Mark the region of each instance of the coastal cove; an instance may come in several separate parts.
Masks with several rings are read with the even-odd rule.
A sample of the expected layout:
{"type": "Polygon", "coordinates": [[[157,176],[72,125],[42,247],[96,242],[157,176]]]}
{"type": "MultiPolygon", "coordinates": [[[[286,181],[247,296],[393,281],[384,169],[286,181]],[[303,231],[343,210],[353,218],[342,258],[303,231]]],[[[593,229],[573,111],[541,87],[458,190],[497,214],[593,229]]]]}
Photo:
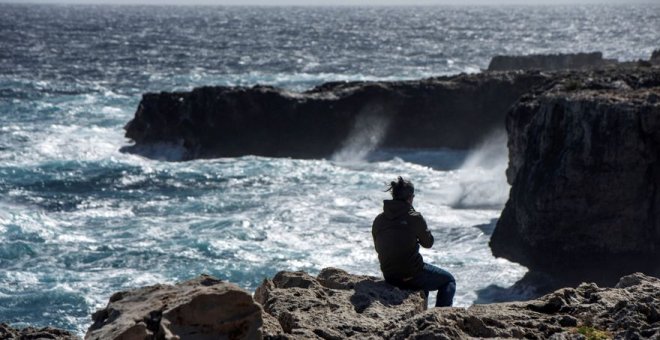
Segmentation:
{"type": "Polygon", "coordinates": [[[657,5],[594,6],[496,7],[306,8],[30,5],[0,3],[0,311],[0,338],[113,339],[122,336],[163,339],[205,334],[211,337],[290,339],[385,339],[494,337],[576,339],[594,334],[608,338],[651,338],[660,336],[660,217],[660,59],[657,5]],[[424,260],[450,270],[458,286],[453,308],[433,309],[435,293],[426,301],[419,292],[399,290],[383,283],[371,235],[372,219],[381,212],[387,183],[401,175],[416,183],[415,209],[423,214],[437,243],[422,252],[424,260]]]}

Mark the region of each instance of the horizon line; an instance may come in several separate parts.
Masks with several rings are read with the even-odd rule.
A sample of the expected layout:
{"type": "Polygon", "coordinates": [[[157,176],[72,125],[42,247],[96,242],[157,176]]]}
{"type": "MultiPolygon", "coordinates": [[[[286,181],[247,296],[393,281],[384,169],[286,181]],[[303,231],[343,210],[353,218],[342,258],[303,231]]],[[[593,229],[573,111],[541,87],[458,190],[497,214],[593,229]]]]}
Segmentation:
{"type": "Polygon", "coordinates": [[[30,0],[26,1],[16,0],[0,0],[0,4],[25,5],[70,5],[93,6],[125,6],[132,7],[143,6],[166,7],[265,7],[273,8],[278,7],[294,7],[325,8],[342,7],[342,8],[395,7],[506,7],[514,6],[521,7],[542,7],[575,6],[630,5],[638,5],[642,4],[651,5],[660,5],[660,4],[652,0],[616,0],[610,1],[588,0],[582,3],[571,3],[570,0],[549,1],[540,3],[518,3],[514,1],[508,2],[505,0],[501,3],[481,2],[483,0],[477,0],[473,3],[469,3],[458,4],[454,3],[422,4],[409,3],[393,4],[310,4],[258,4],[254,3],[244,4],[233,3],[225,4],[202,2],[193,3],[189,2],[185,3],[179,3],[176,1],[164,1],[159,3],[151,2],[136,2],[132,1],[128,2],[119,1],[99,2],[89,2],[82,0],[57,0],[53,1],[45,0],[30,0]]]}

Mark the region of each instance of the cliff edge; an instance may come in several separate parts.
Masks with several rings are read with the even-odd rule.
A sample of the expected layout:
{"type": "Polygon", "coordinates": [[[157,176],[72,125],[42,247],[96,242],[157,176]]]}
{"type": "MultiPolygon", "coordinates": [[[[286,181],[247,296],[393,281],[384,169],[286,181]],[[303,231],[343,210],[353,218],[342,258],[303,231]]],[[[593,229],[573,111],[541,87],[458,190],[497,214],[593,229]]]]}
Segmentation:
{"type": "Polygon", "coordinates": [[[612,285],[619,276],[635,271],[642,271],[657,274],[660,255],[660,126],[660,69],[656,67],[576,72],[558,80],[547,89],[526,95],[509,111],[506,123],[509,153],[508,181],[511,185],[509,199],[493,233],[490,243],[493,254],[522,264],[533,270],[543,271],[578,282],[589,280],[612,285]]]}

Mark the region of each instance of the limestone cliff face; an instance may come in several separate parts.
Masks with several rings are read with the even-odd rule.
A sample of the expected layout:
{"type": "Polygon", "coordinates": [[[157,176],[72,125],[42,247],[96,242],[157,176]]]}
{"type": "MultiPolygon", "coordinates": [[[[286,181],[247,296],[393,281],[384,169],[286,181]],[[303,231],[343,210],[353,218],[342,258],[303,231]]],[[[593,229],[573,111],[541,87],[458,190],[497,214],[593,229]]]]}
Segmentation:
{"type": "Polygon", "coordinates": [[[495,128],[502,128],[506,111],[524,93],[548,80],[550,76],[532,72],[506,72],[508,73],[464,75],[428,79],[419,81],[328,83],[304,93],[293,93],[271,87],[258,86],[253,88],[231,87],[202,87],[189,92],[144,94],[133,120],[126,125],[126,136],[135,142],[135,147],[128,150],[139,151],[140,147],[160,143],[168,143],[183,146],[186,159],[249,155],[303,158],[327,158],[347,144],[351,136],[361,136],[363,143],[393,147],[444,147],[464,149],[475,145],[495,128]]]}
{"type": "Polygon", "coordinates": [[[596,271],[611,278],[637,270],[655,271],[660,253],[660,98],[660,69],[655,68],[623,69],[569,74],[546,91],[525,96],[508,113],[507,124],[509,155],[508,181],[512,185],[509,199],[495,230],[490,243],[494,255],[512,260],[534,269],[569,275],[580,274],[586,271],[596,271]]]}

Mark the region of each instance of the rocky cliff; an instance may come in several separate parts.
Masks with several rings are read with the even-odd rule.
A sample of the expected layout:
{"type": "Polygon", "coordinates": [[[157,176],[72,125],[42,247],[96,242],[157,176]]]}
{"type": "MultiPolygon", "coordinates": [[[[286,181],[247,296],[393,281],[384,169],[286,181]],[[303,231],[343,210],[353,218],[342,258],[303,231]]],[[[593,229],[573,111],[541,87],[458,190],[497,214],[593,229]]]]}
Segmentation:
{"type": "Polygon", "coordinates": [[[657,273],[660,254],[660,197],[658,190],[660,183],[660,69],[647,67],[570,73],[544,90],[524,96],[508,113],[506,122],[509,152],[508,182],[512,185],[509,199],[493,233],[490,244],[494,255],[518,262],[534,270],[549,272],[578,282],[588,280],[613,283],[615,277],[637,270],[657,273]]]}
{"type": "Polygon", "coordinates": [[[294,93],[271,87],[257,86],[251,88],[235,87],[205,87],[186,92],[144,94],[133,120],[125,126],[126,136],[134,141],[135,145],[125,150],[139,152],[150,145],[163,143],[181,146],[185,149],[184,159],[249,155],[303,158],[324,158],[353,143],[366,147],[412,147],[421,148],[444,147],[464,149],[475,145],[494,129],[503,127],[505,113],[519,97],[530,89],[547,81],[549,76],[536,72],[508,72],[441,77],[416,81],[328,83],[303,93],[294,93]]]}
{"type": "Polygon", "coordinates": [[[352,275],[336,268],[326,268],[316,278],[302,272],[280,272],[271,280],[265,280],[253,297],[264,309],[255,304],[234,286],[206,276],[175,286],[159,285],[113,295],[107,307],[94,315],[95,322],[85,338],[92,339],[258,339],[262,335],[267,339],[447,339],[498,338],[558,339],[632,339],[660,337],[660,280],[639,273],[621,278],[615,288],[600,288],[592,283],[585,283],[576,288],[564,288],[533,301],[472,306],[468,308],[434,308],[426,310],[426,304],[420,292],[400,290],[385,283],[380,279],[366,276],[352,275]],[[220,298],[209,290],[223,291],[227,294],[238,294],[238,298],[220,298]],[[172,315],[171,310],[178,310],[178,316],[172,315]],[[192,290],[205,293],[191,295],[192,290]],[[153,329],[151,334],[144,329],[153,329]]]}
{"type": "Polygon", "coordinates": [[[566,70],[570,70],[586,68],[602,67],[616,63],[616,61],[604,59],[601,52],[594,52],[590,53],[547,54],[541,54],[517,56],[496,56],[492,58],[487,70],[492,71],[527,70],[543,70],[547,71],[566,70]]]}

